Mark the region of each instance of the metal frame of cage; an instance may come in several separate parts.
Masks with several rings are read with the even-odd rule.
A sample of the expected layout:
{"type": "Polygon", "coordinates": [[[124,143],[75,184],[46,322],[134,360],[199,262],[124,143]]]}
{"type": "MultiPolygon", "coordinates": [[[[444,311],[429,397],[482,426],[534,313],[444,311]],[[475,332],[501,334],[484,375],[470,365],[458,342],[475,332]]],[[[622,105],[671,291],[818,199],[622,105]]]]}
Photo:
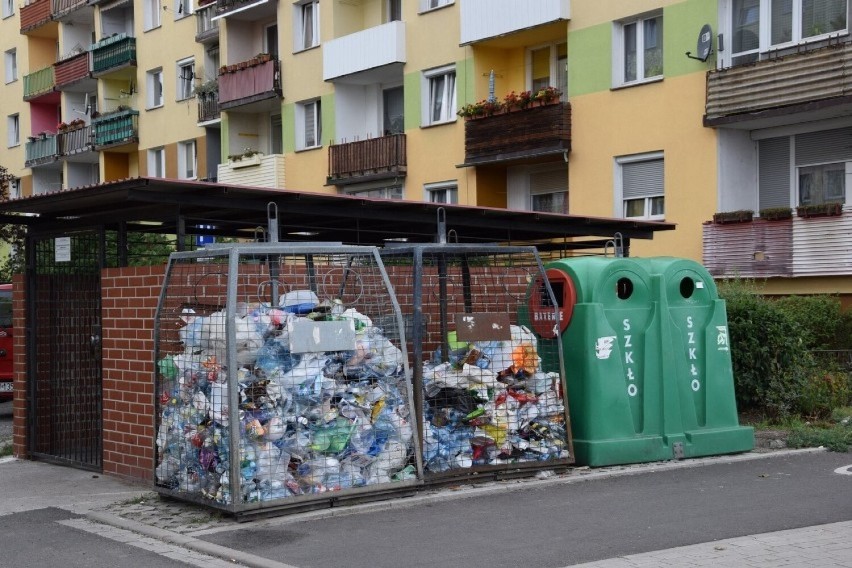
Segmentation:
{"type": "MultiPolygon", "coordinates": [[[[423,478],[419,437],[410,421],[416,418],[401,310],[376,247],[339,245],[335,243],[285,244],[276,243],[216,245],[200,251],[174,253],[170,257],[155,319],[155,411],[154,470],[155,489],[161,494],[222,510],[241,517],[285,509],[308,509],[326,507],[342,501],[370,500],[387,494],[412,494],[423,478]],[[283,378],[311,357],[303,354],[293,368],[266,366],[272,376],[258,372],[260,354],[250,367],[241,367],[237,343],[252,337],[251,326],[245,323],[251,313],[239,303],[254,285],[257,296],[255,321],[264,321],[263,313],[279,318],[272,341],[264,336],[263,350],[270,341],[279,342],[286,328],[292,355],[316,348],[330,356],[313,384],[283,393],[287,388],[270,389],[270,384],[283,378]],[[317,482],[297,495],[292,486],[294,460],[288,452],[286,472],[275,471],[282,479],[258,481],[259,466],[249,458],[262,452],[272,454],[273,415],[265,424],[261,420],[271,408],[278,412],[275,433],[293,431],[300,445],[308,438],[305,454],[330,455],[345,442],[347,448],[323,463],[353,458],[346,464],[348,481],[337,486],[317,482]],[[296,270],[317,296],[308,299],[319,301],[328,277],[313,261],[327,255],[340,275],[336,298],[353,298],[351,290],[361,285],[356,300],[366,299],[385,329],[362,318],[369,310],[353,301],[354,314],[330,316],[344,307],[341,303],[318,304],[303,318],[303,296],[292,313],[275,304],[296,270]],[[303,388],[308,399],[320,388],[322,405],[303,416],[280,411],[286,394],[296,409],[303,388]],[[224,311],[226,361],[217,363],[211,345],[222,345],[212,326],[205,332],[203,326],[224,311]],[[203,281],[184,281],[182,292],[170,295],[170,285],[183,268],[198,269],[203,281]],[[200,370],[201,360],[186,360],[190,342],[212,364],[200,370]],[[372,438],[368,438],[352,425],[363,418],[371,420],[372,438]],[[404,467],[392,471],[379,466],[385,451],[388,463],[399,464],[404,449],[404,467]],[[254,466],[258,474],[249,483],[244,482],[242,468],[254,466]],[[349,349],[361,323],[365,326],[353,356],[349,349]],[[186,414],[198,423],[181,428],[175,421],[186,414]],[[360,437],[361,453],[353,452],[355,431],[360,437]],[[369,470],[370,477],[352,483],[351,478],[369,470]],[[208,317],[187,313],[192,309],[207,310],[208,317]],[[221,379],[227,383],[227,410],[222,406],[225,399],[221,379]],[[196,329],[189,330],[189,320],[203,320],[196,329]],[[161,445],[175,441],[174,449],[167,453],[161,445]],[[255,446],[255,450],[240,449],[247,440],[255,446]],[[337,374],[328,379],[330,359],[337,374]],[[365,278],[371,278],[373,290],[365,289],[365,278]],[[179,454],[176,471],[172,451],[179,454]],[[381,348],[369,347],[367,337],[381,348]],[[357,273],[368,268],[373,274],[357,273]],[[215,283],[203,278],[215,276],[215,283]]],[[[285,350],[272,351],[276,361],[286,360],[285,350]]],[[[313,464],[310,474],[324,470],[313,464]]],[[[340,480],[344,477],[344,465],[340,465],[340,480]]]]}
{"type": "MultiPolygon", "coordinates": [[[[449,244],[443,239],[437,244],[424,244],[387,246],[380,251],[403,309],[407,337],[409,341],[416,409],[420,414],[418,421],[424,465],[424,478],[427,483],[442,483],[464,478],[481,480],[533,474],[540,470],[558,469],[572,464],[574,459],[561,339],[560,308],[536,248],[531,246],[516,246],[449,244]],[[559,440],[550,440],[564,450],[543,459],[516,459],[477,455],[475,447],[472,456],[445,468],[443,462],[433,469],[434,442],[429,442],[437,411],[448,413],[445,409],[430,408],[428,374],[435,372],[430,382],[435,382],[438,375],[435,357],[440,357],[440,363],[455,369],[464,369],[476,355],[477,347],[495,343],[501,336],[504,349],[506,344],[505,326],[518,327],[527,339],[532,317],[529,310],[533,294],[540,294],[537,317],[544,321],[546,339],[541,333],[542,324],[533,332],[540,350],[543,345],[550,351],[547,358],[548,374],[558,374],[558,390],[561,408],[555,420],[564,419],[561,430],[554,428],[553,435],[559,434],[559,440]],[[503,305],[503,313],[477,313],[477,308],[493,309],[494,296],[484,301],[474,295],[476,277],[471,264],[480,264],[479,271],[499,289],[501,275],[495,272],[522,260],[526,263],[514,269],[524,275],[523,290],[518,286],[514,293],[523,292],[523,299],[517,302],[518,314],[505,313],[513,306],[503,305]],[[451,313],[450,295],[462,299],[464,313],[451,313]],[[453,282],[447,268],[454,263],[460,266],[460,282],[453,282]],[[463,356],[452,361],[451,349],[460,343],[466,344],[463,356]],[[447,288],[460,285],[460,293],[454,294],[447,288]],[[436,278],[437,290],[425,290],[436,278]],[[450,327],[456,323],[456,336],[453,342],[450,327]],[[426,263],[434,273],[428,278],[426,263]],[[468,328],[467,335],[462,337],[462,328],[468,328]],[[424,357],[431,350],[432,357],[424,357]]],[[[475,425],[470,440],[491,444],[487,439],[495,431],[486,432],[484,439],[475,420],[496,413],[494,403],[499,402],[487,387],[488,402],[480,398],[476,408],[465,418],[475,425]]],[[[534,397],[523,387],[513,390],[521,406],[534,397]]],[[[456,417],[447,419],[461,429],[464,422],[456,417]]],[[[511,295],[504,280],[505,293],[511,295]]],[[[468,386],[475,384],[469,378],[468,386]]]]}

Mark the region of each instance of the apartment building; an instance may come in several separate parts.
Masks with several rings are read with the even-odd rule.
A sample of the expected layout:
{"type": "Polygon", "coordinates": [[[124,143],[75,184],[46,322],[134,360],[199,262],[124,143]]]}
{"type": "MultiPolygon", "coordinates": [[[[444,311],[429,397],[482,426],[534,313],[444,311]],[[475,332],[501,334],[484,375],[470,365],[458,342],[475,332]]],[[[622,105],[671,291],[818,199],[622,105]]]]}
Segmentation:
{"type": "Polygon", "coordinates": [[[852,114],[843,70],[849,47],[849,0],[598,0],[200,0],[34,0],[25,6],[3,0],[0,36],[6,82],[0,89],[7,139],[0,161],[19,178],[23,196],[140,175],[390,198],[673,222],[679,229],[633,246],[630,254],[682,256],[704,261],[715,275],[768,277],[770,292],[825,291],[851,293],[852,253],[849,248],[852,114]],[[722,212],[751,211],[748,222],[722,224],[722,212]],[[830,214],[820,215],[818,205],[826,203],[830,214]]]}

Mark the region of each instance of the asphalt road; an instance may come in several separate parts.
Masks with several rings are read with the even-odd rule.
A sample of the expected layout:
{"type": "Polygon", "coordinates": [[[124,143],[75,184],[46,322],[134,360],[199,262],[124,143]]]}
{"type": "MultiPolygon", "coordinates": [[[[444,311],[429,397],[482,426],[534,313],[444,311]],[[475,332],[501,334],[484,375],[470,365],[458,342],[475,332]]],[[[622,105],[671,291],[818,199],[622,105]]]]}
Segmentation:
{"type": "Polygon", "coordinates": [[[852,520],[852,475],[839,475],[833,470],[852,464],[852,454],[813,453],[646,473],[561,485],[554,485],[382,511],[299,522],[283,522],[278,526],[254,527],[200,536],[205,540],[302,568],[432,568],[439,566],[487,567],[491,568],[525,566],[556,567],[744,535],[852,520]]]}

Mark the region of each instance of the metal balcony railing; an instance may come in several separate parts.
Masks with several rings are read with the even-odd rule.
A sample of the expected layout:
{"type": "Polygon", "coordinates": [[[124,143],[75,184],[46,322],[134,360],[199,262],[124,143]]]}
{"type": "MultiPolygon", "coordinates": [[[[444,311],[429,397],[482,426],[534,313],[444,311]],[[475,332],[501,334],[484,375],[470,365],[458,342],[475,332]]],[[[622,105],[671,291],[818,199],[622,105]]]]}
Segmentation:
{"type": "Polygon", "coordinates": [[[92,125],[94,132],[94,146],[100,147],[132,143],[138,142],[138,120],[139,112],[135,110],[123,110],[106,115],[102,115],[92,121],[92,125]]]}
{"type": "Polygon", "coordinates": [[[56,86],[61,89],[65,86],[74,84],[81,80],[91,77],[90,60],[89,52],[83,52],[58,62],[54,65],[56,86]]]}
{"type": "Polygon", "coordinates": [[[55,161],[58,155],[57,148],[57,141],[55,135],[47,135],[30,138],[32,139],[25,144],[25,167],[32,167],[55,161]]]}
{"type": "Polygon", "coordinates": [[[226,66],[229,70],[218,76],[220,109],[227,109],[262,100],[281,96],[280,63],[277,59],[251,65],[248,61],[226,66]]]}
{"type": "Polygon", "coordinates": [[[92,56],[92,69],[93,73],[102,73],[114,68],[130,64],[135,64],[136,60],[136,38],[127,36],[123,33],[103,39],[91,46],[92,56]]]}
{"type": "Polygon", "coordinates": [[[202,42],[218,38],[219,21],[211,19],[217,14],[216,9],[217,6],[214,2],[197,8],[195,12],[197,28],[196,37],[197,42],[202,42]]]}
{"type": "Polygon", "coordinates": [[[20,33],[25,34],[36,29],[51,21],[51,0],[30,0],[20,7],[20,33]]]}
{"type": "Polygon", "coordinates": [[[51,66],[44,68],[24,76],[23,98],[28,101],[52,92],[55,90],[55,77],[54,68],[51,64],[51,66]]]}
{"type": "Polygon", "coordinates": [[[93,149],[93,130],[91,126],[86,126],[57,134],[58,142],[58,153],[62,156],[72,155],[90,151],[93,149]]]}
{"type": "Polygon", "coordinates": [[[404,175],[407,168],[406,134],[395,134],[382,137],[347,143],[331,145],[329,149],[329,167],[328,178],[330,182],[339,184],[348,180],[351,183],[362,181],[366,177],[380,177],[384,174],[393,175],[404,175]]]}
{"type": "Polygon", "coordinates": [[[218,94],[217,92],[198,95],[198,122],[207,122],[220,118],[218,94]]]}
{"type": "Polygon", "coordinates": [[[79,8],[87,6],[87,0],[51,0],[53,17],[56,18],[63,16],[79,8]]]}

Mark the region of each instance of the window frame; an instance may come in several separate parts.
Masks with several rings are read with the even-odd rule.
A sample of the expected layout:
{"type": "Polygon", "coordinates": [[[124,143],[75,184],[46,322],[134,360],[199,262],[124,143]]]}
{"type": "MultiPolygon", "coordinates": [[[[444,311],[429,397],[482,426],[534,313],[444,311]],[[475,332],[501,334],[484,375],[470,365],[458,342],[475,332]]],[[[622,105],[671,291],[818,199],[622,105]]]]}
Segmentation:
{"type": "Polygon", "coordinates": [[[162,0],[144,0],[143,9],[143,31],[146,32],[162,27],[162,13],[163,11],[162,0]]]}
{"type": "Polygon", "coordinates": [[[293,4],[294,15],[293,20],[293,35],[294,41],[293,52],[296,53],[315,48],[321,45],[320,34],[320,4],[319,0],[302,0],[293,4]],[[311,6],[311,35],[312,41],[309,46],[306,43],[306,7],[311,6]]]}
{"type": "Polygon", "coordinates": [[[396,200],[402,200],[405,196],[405,187],[402,181],[383,180],[372,182],[347,186],[344,189],[344,195],[358,196],[370,198],[374,198],[396,200]],[[374,192],[382,193],[385,195],[369,195],[374,192]],[[388,183],[389,181],[393,181],[393,183],[388,183]],[[389,195],[390,191],[394,193],[389,195]]]}
{"type": "Polygon", "coordinates": [[[194,93],[195,63],[194,56],[177,61],[176,66],[176,88],[175,95],[176,101],[184,101],[193,97],[194,93]],[[190,69],[190,76],[187,78],[184,73],[187,67],[190,69]]]}
{"type": "Polygon", "coordinates": [[[613,22],[612,75],[612,88],[626,87],[660,81],[664,78],[665,70],[665,44],[663,11],[657,10],[613,22]],[[645,22],[659,19],[658,30],[658,40],[661,62],[661,69],[659,74],[647,75],[645,51],[645,22]],[[625,30],[630,25],[636,25],[635,41],[636,59],[636,78],[627,80],[625,70],[625,49],[626,45],[625,30]],[[641,52],[643,57],[638,57],[641,52]]]}
{"type": "Polygon", "coordinates": [[[197,141],[194,139],[177,142],[178,162],[178,179],[191,180],[198,180],[197,141]],[[187,175],[188,151],[191,147],[192,161],[192,175],[187,175]]]}
{"type": "Polygon", "coordinates": [[[174,18],[175,20],[179,20],[185,18],[194,14],[194,5],[193,0],[174,0],[174,8],[173,6],[174,18]]]}
{"type": "Polygon", "coordinates": [[[451,64],[423,71],[421,76],[423,90],[421,116],[422,126],[432,126],[455,123],[458,119],[456,112],[458,107],[457,100],[457,74],[455,64],[451,64]],[[439,78],[445,78],[442,90],[442,102],[441,119],[432,119],[435,103],[433,96],[433,82],[439,78]],[[448,88],[446,78],[452,74],[452,89],[448,88]],[[447,106],[448,112],[444,112],[442,103],[449,103],[447,106]]]}
{"type": "Polygon", "coordinates": [[[5,19],[9,18],[14,16],[16,12],[15,9],[15,4],[14,0],[2,0],[2,14],[0,14],[0,18],[5,19]]]}
{"type": "Polygon", "coordinates": [[[796,201],[796,206],[813,205],[819,205],[833,203],[840,203],[844,205],[849,201],[847,196],[849,192],[846,186],[846,179],[850,175],[852,168],[852,161],[835,161],[811,164],[803,164],[795,166],[795,177],[794,177],[796,201]],[[821,169],[823,175],[829,171],[841,171],[842,191],[839,196],[828,196],[823,193],[820,200],[808,199],[807,201],[802,199],[802,171],[807,169],[816,170],[821,169]],[[831,169],[830,166],[839,166],[831,169]]]}
{"type": "Polygon", "coordinates": [[[426,13],[444,8],[451,5],[455,4],[455,0],[419,0],[419,13],[426,13]]]}
{"type": "Polygon", "coordinates": [[[148,149],[148,154],[147,156],[148,160],[147,164],[148,172],[147,170],[148,177],[165,178],[166,176],[166,162],[165,147],[163,146],[148,149]],[[155,173],[157,162],[157,157],[160,157],[161,171],[155,173]]]}
{"type": "Polygon", "coordinates": [[[619,156],[614,159],[614,200],[613,217],[627,219],[661,221],[665,219],[665,159],[664,152],[658,151],[624,156],[619,156]],[[640,197],[632,197],[625,199],[624,194],[624,180],[623,169],[625,165],[654,161],[662,161],[663,189],[662,194],[647,194],[640,197]],[[639,200],[644,199],[643,216],[627,216],[626,211],[627,201],[639,200]],[[654,199],[663,198],[663,214],[651,214],[654,199]]]}
{"type": "Polygon", "coordinates": [[[549,50],[548,57],[548,63],[549,67],[548,76],[549,85],[562,91],[560,98],[561,102],[567,100],[567,69],[563,70],[564,78],[564,84],[556,84],[561,82],[559,76],[559,65],[560,59],[559,52],[559,48],[562,44],[566,46],[566,57],[565,62],[567,67],[567,42],[563,41],[556,41],[543,44],[534,45],[527,48],[525,55],[525,74],[526,88],[529,90],[535,90],[533,72],[533,53],[538,51],[549,50]]]}
{"type": "Polygon", "coordinates": [[[459,195],[458,180],[449,180],[447,181],[427,183],[423,185],[424,197],[424,201],[432,203],[457,204],[459,195]],[[439,192],[446,192],[447,197],[453,197],[449,201],[445,200],[437,200],[433,199],[434,195],[439,192]]]}
{"type": "Polygon", "coordinates": [[[5,84],[11,84],[19,79],[19,72],[17,62],[17,48],[8,49],[4,54],[4,74],[5,84]],[[11,68],[12,71],[11,78],[9,73],[11,68]]]}
{"type": "Polygon", "coordinates": [[[296,151],[301,151],[317,149],[322,147],[322,106],[320,97],[296,103],[295,109],[296,139],[296,151]],[[307,133],[307,125],[308,115],[306,111],[308,107],[313,107],[314,123],[313,125],[315,142],[312,146],[308,144],[307,133]]]}
{"type": "Polygon", "coordinates": [[[162,67],[149,70],[146,73],[146,110],[151,110],[163,107],[165,100],[164,76],[162,67]],[[157,101],[156,93],[157,81],[157,77],[159,77],[159,101],[157,101]]]}
{"type": "Polygon", "coordinates": [[[7,147],[10,148],[20,146],[21,142],[20,119],[20,113],[14,113],[7,116],[7,147]]]}

